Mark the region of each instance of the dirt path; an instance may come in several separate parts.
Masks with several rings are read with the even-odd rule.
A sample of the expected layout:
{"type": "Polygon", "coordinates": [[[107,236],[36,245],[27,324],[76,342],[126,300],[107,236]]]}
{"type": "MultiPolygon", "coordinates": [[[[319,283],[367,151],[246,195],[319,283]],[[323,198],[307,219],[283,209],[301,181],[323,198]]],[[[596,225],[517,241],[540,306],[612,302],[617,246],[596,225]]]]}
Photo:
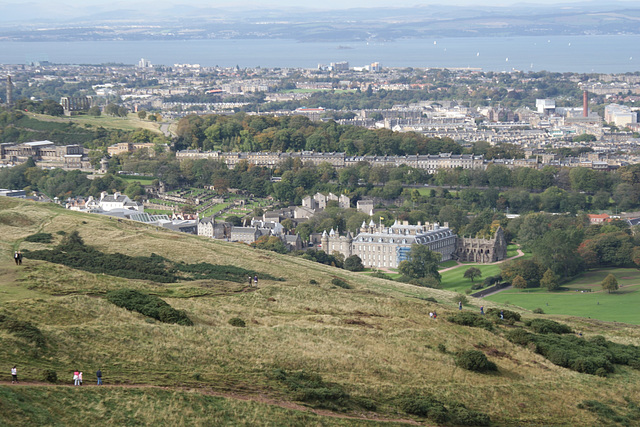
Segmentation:
{"type": "Polygon", "coordinates": [[[252,395],[230,392],[219,392],[212,389],[204,387],[171,386],[160,386],[145,384],[106,384],[99,386],[93,383],[80,386],[75,386],[71,384],[53,384],[44,382],[32,381],[22,381],[17,384],[13,384],[9,381],[0,381],[0,386],[15,387],[51,387],[94,388],[120,388],[141,389],[150,388],[162,390],[170,390],[197,393],[205,395],[245,401],[251,401],[271,405],[278,406],[285,409],[301,411],[327,417],[365,421],[375,421],[395,423],[401,423],[411,425],[424,425],[414,420],[386,418],[371,412],[364,414],[351,415],[333,412],[329,410],[317,409],[311,408],[295,402],[272,398],[264,394],[252,395]]]}

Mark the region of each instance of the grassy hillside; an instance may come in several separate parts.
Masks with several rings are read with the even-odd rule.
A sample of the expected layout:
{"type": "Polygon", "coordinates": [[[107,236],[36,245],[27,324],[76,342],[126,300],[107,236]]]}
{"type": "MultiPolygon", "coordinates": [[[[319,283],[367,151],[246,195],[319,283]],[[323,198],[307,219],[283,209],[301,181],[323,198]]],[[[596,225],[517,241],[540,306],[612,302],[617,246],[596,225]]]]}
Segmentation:
{"type": "MultiPolygon", "coordinates": [[[[403,401],[427,395],[444,403],[452,413],[457,403],[489,415],[494,425],[597,425],[609,420],[576,405],[585,400],[599,401],[626,418],[630,403],[640,403],[640,372],[624,365],[605,378],[575,372],[555,365],[529,349],[508,342],[503,335],[514,327],[499,324],[491,331],[450,323],[447,317],[458,312],[449,291],[426,289],[357,274],[279,254],[252,249],[244,245],[173,233],[140,224],[66,211],[56,206],[0,198],[0,313],[16,321],[31,322],[44,336],[45,345],[0,327],[0,421],[5,425],[41,424],[45,413],[50,413],[49,423],[62,425],[89,418],[115,424],[149,424],[159,422],[181,425],[359,425],[370,419],[397,424],[414,420],[432,426],[435,421],[409,414],[403,401]],[[162,284],[92,273],[26,258],[22,266],[14,266],[13,250],[51,249],[76,229],[86,244],[104,252],[140,256],[159,255],[175,262],[232,265],[284,280],[261,280],[257,291],[240,283],[209,279],[162,284]],[[195,326],[170,325],[116,306],[105,299],[106,291],[125,288],[136,289],[157,296],[189,316],[195,326]],[[496,373],[480,374],[458,368],[454,361],[457,350],[481,349],[499,368],[496,373]],[[92,382],[97,368],[102,369],[106,387],[69,387],[74,369],[84,370],[86,382],[92,382]],[[36,232],[51,233],[54,241],[46,244],[23,241],[36,232]],[[31,384],[11,385],[9,371],[17,363],[22,382],[31,384]],[[41,384],[47,372],[57,373],[58,385],[41,384]],[[345,289],[331,285],[333,277],[343,278],[353,289],[345,289]],[[234,317],[244,320],[246,327],[235,327],[228,322],[234,317]],[[430,320],[428,311],[438,312],[438,320],[430,320]]],[[[640,327],[555,316],[589,338],[598,334],[621,344],[640,344],[640,327]]],[[[523,313],[524,318],[549,317],[523,313]]],[[[499,305],[483,300],[485,308],[499,305]]]]}
{"type": "Polygon", "coordinates": [[[105,115],[98,116],[98,117],[86,115],[79,115],[67,117],[57,117],[39,114],[29,113],[39,120],[60,123],[73,123],[80,126],[93,128],[102,127],[106,129],[118,129],[126,131],[132,131],[140,129],[146,129],[156,133],[160,133],[160,124],[150,121],[140,120],[137,115],[132,113],[125,117],[116,117],[105,115]]]}

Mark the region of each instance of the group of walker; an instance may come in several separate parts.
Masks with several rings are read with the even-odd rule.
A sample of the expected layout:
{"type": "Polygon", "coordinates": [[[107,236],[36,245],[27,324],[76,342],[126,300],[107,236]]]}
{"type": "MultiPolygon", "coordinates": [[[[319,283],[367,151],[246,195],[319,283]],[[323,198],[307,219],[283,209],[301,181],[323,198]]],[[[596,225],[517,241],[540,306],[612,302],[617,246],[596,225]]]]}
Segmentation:
{"type": "Polygon", "coordinates": [[[248,276],[248,281],[249,287],[255,286],[256,289],[258,286],[258,276],[256,275],[254,276],[248,276]]]}
{"type": "MultiPolygon", "coordinates": [[[[74,386],[83,386],[83,372],[76,370],[73,374],[73,380],[74,386]]],[[[17,365],[14,365],[11,369],[12,380],[12,384],[16,384],[19,383],[17,373],[17,365]]],[[[102,385],[102,373],[99,368],[96,373],[97,381],[97,385],[102,385]]]]}

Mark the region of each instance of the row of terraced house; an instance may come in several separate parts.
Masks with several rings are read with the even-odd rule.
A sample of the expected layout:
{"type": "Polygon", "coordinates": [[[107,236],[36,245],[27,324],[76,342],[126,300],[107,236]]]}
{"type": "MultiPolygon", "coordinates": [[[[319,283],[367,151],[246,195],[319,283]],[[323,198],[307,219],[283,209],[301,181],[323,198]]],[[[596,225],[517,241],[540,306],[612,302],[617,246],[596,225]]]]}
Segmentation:
{"type": "Polygon", "coordinates": [[[493,164],[505,166],[509,168],[539,168],[545,165],[575,167],[579,166],[597,169],[614,169],[627,163],[618,159],[608,159],[606,155],[595,153],[599,159],[589,158],[574,158],[558,159],[558,155],[542,155],[532,152],[527,158],[519,159],[486,159],[481,155],[443,153],[432,155],[362,156],[349,156],[344,153],[322,153],[310,151],[296,152],[231,152],[188,150],[184,150],[176,152],[176,157],[181,160],[192,159],[209,159],[221,161],[231,168],[243,161],[252,165],[271,168],[286,160],[293,159],[298,159],[303,163],[311,163],[315,165],[327,163],[336,168],[342,168],[356,165],[361,162],[366,162],[373,166],[384,166],[395,167],[404,165],[434,173],[441,169],[468,169],[485,170],[488,166],[493,164]]]}

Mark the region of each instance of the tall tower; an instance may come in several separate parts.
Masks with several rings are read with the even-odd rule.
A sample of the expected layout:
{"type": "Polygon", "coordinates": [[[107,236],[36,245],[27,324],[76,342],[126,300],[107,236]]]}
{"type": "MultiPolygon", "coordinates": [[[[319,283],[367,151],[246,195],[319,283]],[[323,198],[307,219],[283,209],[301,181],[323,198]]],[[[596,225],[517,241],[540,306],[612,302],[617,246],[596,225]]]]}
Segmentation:
{"type": "Polygon", "coordinates": [[[588,93],[589,92],[585,91],[583,93],[583,117],[588,117],[588,93]]]}
{"type": "Polygon", "coordinates": [[[6,105],[8,106],[12,106],[13,102],[12,95],[13,97],[13,86],[12,82],[11,77],[10,75],[7,75],[6,94],[6,105]]]}

